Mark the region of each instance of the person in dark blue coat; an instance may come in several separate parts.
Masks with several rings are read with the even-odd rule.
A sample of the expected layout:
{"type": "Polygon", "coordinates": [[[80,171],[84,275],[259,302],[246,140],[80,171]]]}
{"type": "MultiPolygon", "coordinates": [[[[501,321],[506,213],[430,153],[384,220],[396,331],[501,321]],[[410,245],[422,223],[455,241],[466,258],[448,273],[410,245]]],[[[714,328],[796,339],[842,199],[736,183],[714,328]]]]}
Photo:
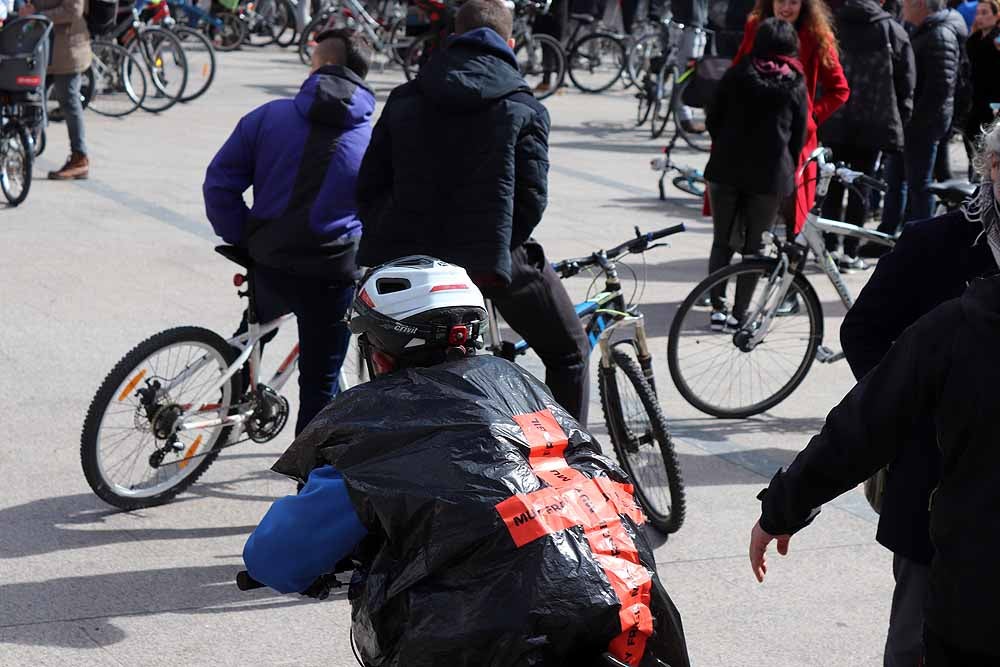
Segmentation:
{"type": "Polygon", "coordinates": [[[368,70],[369,51],[361,37],[351,30],[333,30],[320,35],[313,54],[312,71],[295,98],[272,101],[245,115],[209,165],[203,188],[207,216],[216,232],[225,242],[245,248],[253,260],[258,322],[267,322],[287,312],[295,312],[298,324],[300,351],[299,364],[300,404],[295,433],[300,432],[337,391],[337,377],[351,336],[343,320],[351,300],[357,275],[355,255],[361,229],[355,194],[359,168],[370,139],[375,96],[364,80],[368,70]],[[253,187],[253,207],[248,207],[242,195],[253,187]]]}
{"type": "MultiPolygon", "coordinates": [[[[994,203],[1000,170],[1000,128],[996,124],[986,138],[985,147],[977,162],[984,183],[976,198],[968,202],[962,211],[906,224],[895,248],[879,262],[873,275],[842,323],[841,342],[851,369],[859,380],[876,367],[905,329],[939,305],[962,295],[968,284],[976,278],[996,272],[1000,250],[1000,231],[992,251],[985,230],[998,230],[998,213],[994,203]]],[[[896,581],[885,654],[885,666],[917,664],[921,649],[921,630],[933,552],[929,531],[929,499],[941,476],[941,463],[932,416],[926,414],[914,430],[921,440],[899,450],[899,455],[889,466],[876,539],[894,554],[893,569],[896,581]]]]}

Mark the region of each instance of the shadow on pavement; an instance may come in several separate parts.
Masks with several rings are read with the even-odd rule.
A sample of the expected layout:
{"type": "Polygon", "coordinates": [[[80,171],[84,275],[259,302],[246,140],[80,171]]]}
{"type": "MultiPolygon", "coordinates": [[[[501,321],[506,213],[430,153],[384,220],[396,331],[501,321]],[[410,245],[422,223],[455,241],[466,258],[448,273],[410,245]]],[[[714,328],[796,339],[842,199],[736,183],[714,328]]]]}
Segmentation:
{"type": "MultiPolygon", "coordinates": [[[[22,558],[57,552],[122,543],[185,539],[200,539],[249,534],[255,525],[196,528],[141,528],[141,524],[116,522],[105,529],[100,529],[111,517],[124,514],[139,518],[143,517],[142,510],[126,513],[111,507],[91,493],[86,493],[36,500],[0,510],[0,524],[3,528],[3,538],[0,542],[0,560],[22,558]]],[[[273,473],[263,470],[247,474],[232,480],[196,484],[178,498],[171,501],[171,505],[195,501],[200,497],[212,497],[239,501],[252,500],[270,500],[274,495],[257,495],[233,492],[228,489],[260,479],[273,478],[273,473]]],[[[289,481],[287,491],[291,492],[294,487],[289,481]]],[[[0,600],[6,601],[0,588],[0,600]]]]}
{"type": "MultiPolygon", "coordinates": [[[[91,649],[117,644],[127,638],[127,633],[112,622],[117,617],[132,615],[156,615],[169,613],[196,614],[214,614],[273,608],[294,604],[313,603],[312,599],[281,595],[267,589],[243,592],[235,586],[235,575],[242,566],[234,564],[202,567],[181,567],[75,577],[63,577],[43,581],[0,586],[0,597],[4,602],[0,623],[0,644],[16,644],[91,649]]],[[[331,593],[331,598],[347,596],[345,587],[331,593]]]]}

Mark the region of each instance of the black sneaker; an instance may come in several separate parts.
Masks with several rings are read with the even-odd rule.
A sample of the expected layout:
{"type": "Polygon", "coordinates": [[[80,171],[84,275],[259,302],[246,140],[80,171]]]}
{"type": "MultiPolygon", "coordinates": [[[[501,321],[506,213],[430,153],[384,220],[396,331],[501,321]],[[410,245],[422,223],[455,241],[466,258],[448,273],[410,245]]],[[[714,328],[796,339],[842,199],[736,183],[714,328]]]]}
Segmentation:
{"type": "Polygon", "coordinates": [[[890,252],[891,248],[881,245],[873,243],[866,243],[859,248],[857,254],[859,258],[864,258],[875,259],[880,258],[890,252]]]}

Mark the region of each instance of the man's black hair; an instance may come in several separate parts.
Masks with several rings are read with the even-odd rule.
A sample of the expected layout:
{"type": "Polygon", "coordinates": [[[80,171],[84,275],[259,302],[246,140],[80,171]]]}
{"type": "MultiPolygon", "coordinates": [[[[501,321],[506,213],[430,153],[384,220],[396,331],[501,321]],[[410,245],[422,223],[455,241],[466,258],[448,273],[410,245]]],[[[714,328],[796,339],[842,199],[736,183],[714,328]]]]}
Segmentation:
{"type": "Polygon", "coordinates": [[[455,33],[462,34],[481,27],[489,28],[500,35],[504,40],[510,40],[513,30],[513,15],[511,10],[504,0],[467,0],[457,12],[455,20],[455,33]]]}
{"type": "Polygon", "coordinates": [[[365,79],[369,70],[371,55],[371,47],[361,33],[353,29],[347,28],[336,28],[321,32],[316,38],[316,49],[322,43],[328,40],[335,39],[339,40],[343,46],[345,59],[343,64],[361,78],[365,79]]]}
{"type": "Polygon", "coordinates": [[[770,17],[761,21],[753,44],[752,55],[758,58],[765,58],[775,56],[797,57],[799,50],[799,40],[793,24],[776,17],[770,17]]]}

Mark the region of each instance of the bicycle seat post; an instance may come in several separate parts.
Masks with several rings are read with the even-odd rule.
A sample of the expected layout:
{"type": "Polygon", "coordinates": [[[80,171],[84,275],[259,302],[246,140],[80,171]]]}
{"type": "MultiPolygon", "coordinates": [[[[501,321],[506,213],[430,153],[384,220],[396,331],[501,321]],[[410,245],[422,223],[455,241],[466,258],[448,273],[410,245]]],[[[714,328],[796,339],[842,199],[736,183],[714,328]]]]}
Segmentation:
{"type": "Polygon", "coordinates": [[[491,299],[486,298],[485,303],[487,311],[488,321],[488,335],[489,339],[486,343],[487,349],[494,351],[498,350],[501,344],[501,340],[496,307],[491,299]]]}

